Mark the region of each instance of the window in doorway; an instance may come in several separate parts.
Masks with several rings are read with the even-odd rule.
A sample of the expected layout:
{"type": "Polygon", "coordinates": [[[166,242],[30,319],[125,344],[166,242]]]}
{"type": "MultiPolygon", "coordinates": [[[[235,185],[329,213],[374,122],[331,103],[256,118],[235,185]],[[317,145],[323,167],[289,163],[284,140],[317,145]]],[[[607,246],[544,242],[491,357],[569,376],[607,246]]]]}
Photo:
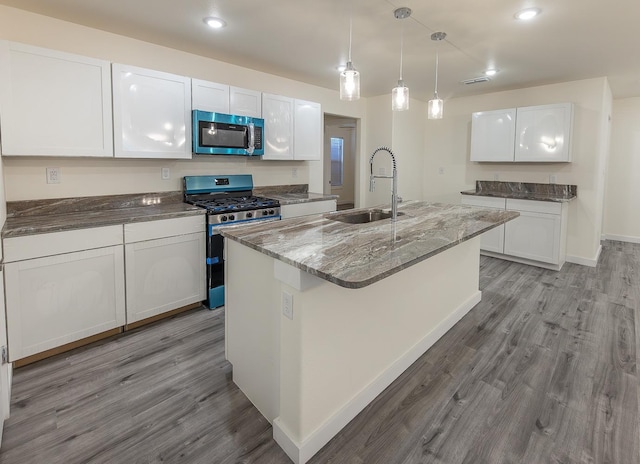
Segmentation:
{"type": "Polygon", "coordinates": [[[344,167],[343,162],[343,156],[344,138],[337,138],[331,137],[331,187],[339,187],[343,185],[343,171],[344,167]]]}

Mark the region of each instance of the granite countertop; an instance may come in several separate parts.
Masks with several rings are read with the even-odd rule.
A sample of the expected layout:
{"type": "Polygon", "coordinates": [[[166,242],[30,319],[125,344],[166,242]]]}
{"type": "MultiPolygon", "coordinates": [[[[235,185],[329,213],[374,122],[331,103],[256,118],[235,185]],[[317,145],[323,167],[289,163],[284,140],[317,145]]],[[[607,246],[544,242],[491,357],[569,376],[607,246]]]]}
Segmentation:
{"type": "Polygon", "coordinates": [[[279,201],[281,205],[287,205],[337,199],[339,195],[328,195],[317,193],[308,192],[308,184],[296,184],[292,185],[266,186],[258,187],[254,187],[253,192],[254,194],[270,198],[279,201]]]}
{"type": "Polygon", "coordinates": [[[468,206],[413,201],[401,203],[398,208],[400,215],[395,223],[388,219],[366,224],[348,224],[331,219],[360,211],[366,211],[373,208],[307,216],[274,223],[249,225],[234,230],[228,229],[221,231],[224,236],[316,276],[346,288],[361,288],[369,285],[519,216],[517,212],[498,210],[487,210],[468,206]]]}
{"type": "Polygon", "coordinates": [[[459,192],[464,195],[496,197],[503,198],[558,202],[569,202],[577,197],[577,186],[573,185],[511,182],[485,181],[476,181],[476,189],[459,192]]]}
{"type": "Polygon", "coordinates": [[[7,203],[7,219],[1,234],[3,238],[106,226],[205,214],[205,210],[182,202],[182,192],[156,193],[71,198],[48,200],[36,200],[12,202],[7,203]]]}

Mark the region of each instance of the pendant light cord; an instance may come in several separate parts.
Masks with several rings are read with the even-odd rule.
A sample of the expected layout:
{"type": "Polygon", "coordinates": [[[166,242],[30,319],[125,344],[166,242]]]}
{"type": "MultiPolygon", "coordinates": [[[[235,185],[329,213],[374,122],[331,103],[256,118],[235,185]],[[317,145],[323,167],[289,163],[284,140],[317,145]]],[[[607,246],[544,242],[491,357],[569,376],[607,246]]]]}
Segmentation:
{"type": "Polygon", "coordinates": [[[400,56],[400,78],[401,82],[403,79],[403,75],[402,77],[403,71],[403,38],[404,22],[401,22],[401,38],[400,47],[401,51],[400,56]]]}
{"type": "Polygon", "coordinates": [[[435,81],[435,88],[434,92],[436,99],[438,96],[437,90],[438,84],[438,70],[439,60],[439,56],[438,52],[439,44],[437,44],[436,49],[436,54],[435,81]]]}
{"type": "Polygon", "coordinates": [[[353,1],[351,0],[350,3],[350,13],[349,34],[349,47],[348,58],[348,62],[351,62],[351,58],[352,40],[352,28],[353,8],[353,1]]]}

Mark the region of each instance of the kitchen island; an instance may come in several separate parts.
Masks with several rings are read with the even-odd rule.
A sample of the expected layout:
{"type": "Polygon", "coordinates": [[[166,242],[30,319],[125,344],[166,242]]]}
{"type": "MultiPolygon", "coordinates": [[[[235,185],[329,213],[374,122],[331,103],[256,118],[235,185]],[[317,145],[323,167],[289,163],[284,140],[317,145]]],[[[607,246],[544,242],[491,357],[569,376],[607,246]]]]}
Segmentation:
{"type": "Polygon", "coordinates": [[[309,459],[479,301],[479,235],[516,217],[519,213],[422,202],[408,202],[400,205],[397,222],[388,218],[362,223],[378,214],[372,209],[332,213],[226,230],[226,353],[233,366],[233,380],[273,426],[274,438],[295,463],[304,463],[309,459]]]}

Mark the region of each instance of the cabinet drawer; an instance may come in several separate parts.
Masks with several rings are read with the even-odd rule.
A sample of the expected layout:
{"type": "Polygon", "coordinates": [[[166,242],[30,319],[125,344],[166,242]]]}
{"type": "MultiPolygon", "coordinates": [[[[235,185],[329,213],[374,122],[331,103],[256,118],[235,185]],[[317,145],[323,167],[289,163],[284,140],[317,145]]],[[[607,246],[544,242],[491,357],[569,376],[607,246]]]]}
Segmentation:
{"type": "Polygon", "coordinates": [[[125,224],[124,229],[124,237],[125,243],[130,243],[168,237],[203,232],[205,231],[205,214],[202,215],[192,216],[135,223],[125,224]]]}
{"type": "Polygon", "coordinates": [[[9,238],[3,239],[5,262],[11,262],[34,258],[49,256],[122,244],[122,225],[57,232],[9,238]]]}
{"type": "Polygon", "coordinates": [[[498,209],[505,209],[506,199],[504,198],[489,197],[477,196],[463,195],[461,203],[464,205],[476,206],[478,207],[498,209]]]}
{"type": "Polygon", "coordinates": [[[506,204],[506,209],[516,211],[524,211],[541,213],[554,214],[560,215],[562,211],[562,203],[555,202],[528,200],[507,199],[506,204]]]}

